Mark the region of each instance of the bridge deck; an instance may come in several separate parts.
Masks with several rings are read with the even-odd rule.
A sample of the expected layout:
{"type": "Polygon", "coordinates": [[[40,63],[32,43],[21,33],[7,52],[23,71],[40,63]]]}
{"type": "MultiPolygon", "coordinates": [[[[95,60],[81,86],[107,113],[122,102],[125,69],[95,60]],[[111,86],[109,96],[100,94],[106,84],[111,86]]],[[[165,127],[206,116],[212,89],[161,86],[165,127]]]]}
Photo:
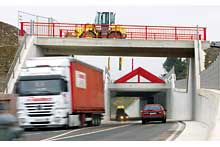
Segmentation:
{"type": "Polygon", "coordinates": [[[126,56],[133,56],[154,57],[194,57],[194,41],[190,40],[189,41],[177,40],[142,40],[120,39],[102,39],[70,38],[53,38],[43,37],[39,37],[35,39],[34,44],[41,48],[45,55],[67,55],[71,54],[80,55],[89,55],[112,56],[119,56],[117,55],[126,56]]]}
{"type": "Polygon", "coordinates": [[[109,86],[109,90],[111,91],[115,91],[115,92],[119,91],[124,92],[128,91],[129,93],[129,91],[138,92],[152,92],[163,91],[171,88],[170,84],[166,84],[152,83],[122,83],[118,84],[110,83],[109,86]]]}

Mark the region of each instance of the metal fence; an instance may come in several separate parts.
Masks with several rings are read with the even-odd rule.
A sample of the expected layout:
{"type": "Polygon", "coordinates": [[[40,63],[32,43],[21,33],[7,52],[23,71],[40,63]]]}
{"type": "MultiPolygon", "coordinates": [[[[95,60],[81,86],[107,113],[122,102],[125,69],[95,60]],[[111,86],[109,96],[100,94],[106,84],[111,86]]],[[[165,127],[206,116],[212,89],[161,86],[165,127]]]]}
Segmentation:
{"type": "Polygon", "coordinates": [[[25,32],[26,33],[30,35],[36,36],[47,37],[64,37],[66,33],[70,32],[74,33],[75,31],[76,33],[78,28],[83,28],[81,29],[86,30],[93,25],[97,30],[101,30],[101,28],[110,28],[114,30],[118,30],[119,28],[123,29],[126,33],[126,39],[132,39],[153,40],[197,40],[197,32],[199,36],[199,40],[206,40],[206,28],[204,27],[191,27],[169,26],[151,26],[129,25],[109,25],[83,24],[61,23],[55,23],[33,22],[20,22],[20,36],[23,36],[25,32]]]}
{"type": "Polygon", "coordinates": [[[200,85],[201,83],[201,88],[214,89],[220,89],[220,56],[218,56],[214,62],[205,70],[203,70],[200,74],[200,78],[201,80],[200,85]]]}

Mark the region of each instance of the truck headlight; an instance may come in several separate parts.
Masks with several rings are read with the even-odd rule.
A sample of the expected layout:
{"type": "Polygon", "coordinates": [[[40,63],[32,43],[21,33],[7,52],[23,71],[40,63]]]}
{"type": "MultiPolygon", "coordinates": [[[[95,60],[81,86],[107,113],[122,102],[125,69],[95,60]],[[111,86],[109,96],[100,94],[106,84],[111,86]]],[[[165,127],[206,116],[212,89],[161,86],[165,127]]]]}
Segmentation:
{"type": "Polygon", "coordinates": [[[55,117],[54,120],[54,122],[59,123],[61,120],[61,118],[59,117],[55,117]]]}
{"type": "Polygon", "coordinates": [[[123,120],[124,118],[124,116],[119,116],[121,117],[119,118],[123,120]]]}
{"type": "Polygon", "coordinates": [[[56,109],[55,112],[55,116],[62,117],[66,116],[66,110],[60,109],[56,109]]]}

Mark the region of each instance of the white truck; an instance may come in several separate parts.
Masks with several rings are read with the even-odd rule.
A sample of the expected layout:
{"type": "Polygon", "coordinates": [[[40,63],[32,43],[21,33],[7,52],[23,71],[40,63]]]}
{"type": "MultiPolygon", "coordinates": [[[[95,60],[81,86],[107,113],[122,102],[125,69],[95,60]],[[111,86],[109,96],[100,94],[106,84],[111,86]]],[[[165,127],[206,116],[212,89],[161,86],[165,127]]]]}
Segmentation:
{"type": "Polygon", "coordinates": [[[103,72],[102,70],[82,62],[71,57],[39,57],[27,60],[24,67],[23,67],[18,79],[15,90],[17,95],[17,114],[20,126],[24,128],[43,127],[69,127],[76,126],[95,125],[100,125],[102,116],[104,112],[104,91],[103,72]]]}

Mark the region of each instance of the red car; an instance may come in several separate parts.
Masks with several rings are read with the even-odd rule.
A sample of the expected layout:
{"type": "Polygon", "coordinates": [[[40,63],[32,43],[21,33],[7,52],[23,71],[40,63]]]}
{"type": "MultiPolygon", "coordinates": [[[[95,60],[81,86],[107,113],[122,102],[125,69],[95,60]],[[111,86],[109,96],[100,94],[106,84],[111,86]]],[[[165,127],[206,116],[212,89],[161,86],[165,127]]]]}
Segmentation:
{"type": "Polygon", "coordinates": [[[166,108],[165,110],[161,104],[146,104],[143,108],[141,112],[142,114],[141,113],[142,117],[142,124],[145,124],[146,122],[153,121],[162,121],[162,123],[166,123],[166,108]]]}

